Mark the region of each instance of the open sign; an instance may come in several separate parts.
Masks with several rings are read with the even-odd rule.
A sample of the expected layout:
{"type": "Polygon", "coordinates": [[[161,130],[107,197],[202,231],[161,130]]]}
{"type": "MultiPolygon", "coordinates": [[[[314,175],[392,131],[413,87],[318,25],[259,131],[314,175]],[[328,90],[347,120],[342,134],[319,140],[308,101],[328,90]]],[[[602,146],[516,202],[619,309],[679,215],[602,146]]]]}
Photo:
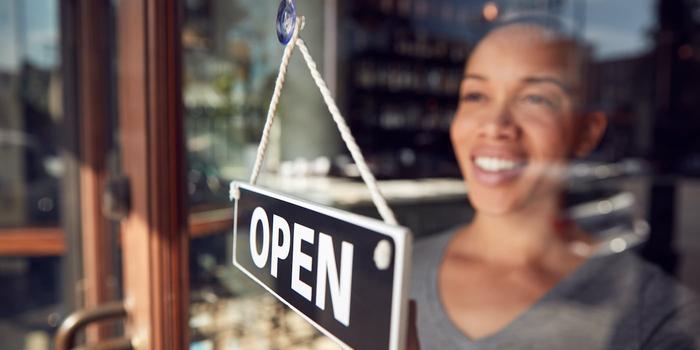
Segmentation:
{"type": "Polygon", "coordinates": [[[232,191],[236,192],[233,250],[233,264],[331,338],[346,348],[363,349],[403,349],[405,338],[411,236],[407,229],[386,224],[377,220],[283,196],[260,188],[240,183],[232,183],[232,191]]]}

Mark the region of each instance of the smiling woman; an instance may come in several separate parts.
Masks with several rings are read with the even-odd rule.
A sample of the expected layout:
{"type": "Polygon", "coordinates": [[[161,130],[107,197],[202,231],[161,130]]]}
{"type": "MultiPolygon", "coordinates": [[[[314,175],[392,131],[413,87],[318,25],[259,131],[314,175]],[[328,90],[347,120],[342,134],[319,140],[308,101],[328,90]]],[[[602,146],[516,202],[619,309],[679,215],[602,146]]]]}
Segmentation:
{"type": "Polygon", "coordinates": [[[658,270],[629,253],[604,256],[595,253],[600,245],[590,234],[567,218],[563,197],[566,190],[566,167],[568,162],[587,155],[595,148],[605,131],[607,120],[603,113],[585,108],[585,47],[550,23],[529,18],[508,22],[496,27],[479,42],[467,63],[460,90],[460,100],[450,131],[453,147],[476,213],[469,224],[417,243],[414,254],[413,296],[416,300],[418,337],[423,349],[647,349],[694,349],[700,342],[693,330],[700,329],[700,305],[696,298],[658,270]]]}
{"type": "Polygon", "coordinates": [[[555,209],[561,183],[559,173],[571,155],[584,156],[597,144],[605,128],[606,120],[602,113],[586,112],[580,107],[582,101],[574,92],[583,91],[582,66],[578,58],[578,44],[543,26],[524,23],[513,23],[494,31],[479,45],[470,59],[460,91],[461,99],[451,130],[451,135],[458,161],[470,187],[472,204],[483,211],[506,212],[536,204],[523,202],[527,200],[542,203],[550,201],[550,207],[555,209]]]}

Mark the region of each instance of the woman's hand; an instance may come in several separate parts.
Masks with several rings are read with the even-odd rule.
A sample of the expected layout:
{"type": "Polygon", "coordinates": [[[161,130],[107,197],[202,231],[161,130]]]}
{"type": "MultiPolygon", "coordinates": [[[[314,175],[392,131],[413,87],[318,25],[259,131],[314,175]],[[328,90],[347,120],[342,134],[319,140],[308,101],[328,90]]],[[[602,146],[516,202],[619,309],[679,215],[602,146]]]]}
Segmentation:
{"type": "Polygon", "coordinates": [[[415,300],[409,300],[409,314],[407,334],[407,343],[406,350],[420,350],[420,345],[419,345],[417,329],[416,323],[417,317],[416,305],[415,300]]]}

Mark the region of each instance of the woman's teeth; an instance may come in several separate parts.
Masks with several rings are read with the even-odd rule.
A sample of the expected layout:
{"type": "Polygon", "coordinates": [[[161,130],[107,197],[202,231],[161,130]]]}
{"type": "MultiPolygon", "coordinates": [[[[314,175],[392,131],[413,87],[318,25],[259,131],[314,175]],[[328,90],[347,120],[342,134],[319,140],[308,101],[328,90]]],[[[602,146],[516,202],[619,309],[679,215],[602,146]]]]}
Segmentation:
{"type": "Polygon", "coordinates": [[[524,162],[492,157],[475,157],[475,164],[483,170],[492,172],[496,172],[516,169],[524,165],[524,162]]]}

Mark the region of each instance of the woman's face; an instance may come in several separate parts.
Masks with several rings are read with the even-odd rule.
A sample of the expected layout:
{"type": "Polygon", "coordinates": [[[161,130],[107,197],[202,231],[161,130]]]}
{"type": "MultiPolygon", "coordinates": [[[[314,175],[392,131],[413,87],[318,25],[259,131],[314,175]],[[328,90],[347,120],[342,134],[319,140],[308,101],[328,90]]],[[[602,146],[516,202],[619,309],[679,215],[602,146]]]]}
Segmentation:
{"type": "Polygon", "coordinates": [[[468,63],[460,90],[460,100],[451,129],[451,138],[460,167],[467,183],[470,200],[478,212],[494,214],[510,213],[558,197],[562,186],[561,174],[568,157],[575,151],[578,135],[577,129],[583,127],[574,113],[575,105],[574,91],[580,90],[575,59],[572,55],[571,45],[553,39],[544,29],[526,25],[511,25],[492,32],[477,46],[468,63]]]}

